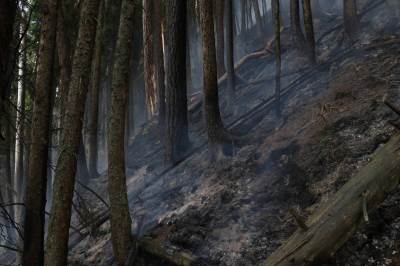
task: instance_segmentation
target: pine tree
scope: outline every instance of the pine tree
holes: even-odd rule
[[[110,209],[111,237],[114,255],[118,265],[123,266],[128,256],[132,241],[131,232],[131,220],[128,201],[125,170],[125,147],[124,143],[125,135],[125,119],[129,87],[130,61],[133,35],[134,17],[134,0],[123,0],[122,5],[116,50],[113,73],[112,85],[111,108],[108,131],[108,155],[109,159],[108,166],[108,193],[110,201]]]
[[[68,94],[68,103],[66,106],[63,130],[61,136],[61,150],[55,172],[53,198],[46,245],[45,266],[59,266],[66,265],[67,261],[69,231],[71,216],[71,210],[76,171],[77,167],[77,157],[82,136],[83,118],[85,106],[85,101],[89,85],[94,44],[100,0],[85,0],[82,4],[79,26],[79,32],[76,47],[76,51],[73,58],[71,78]]]
[[[182,159],[187,150],[189,145],[188,126],[186,77],[186,19],[187,21],[186,13],[187,7],[185,1],[175,0],[165,0],[165,7],[165,39],[166,79],[166,138],[165,142],[166,152],[166,161],[172,164],[176,163]]]
[[[58,6],[59,0],[48,0],[43,2],[42,11],[42,22],[36,82],[35,87],[35,95],[31,131],[31,139],[27,180],[25,202],[25,210],[24,233],[23,265],[43,265],[44,247],[44,233],[47,171],[48,155],[48,147],[50,135],[49,127],[51,112],[51,106],[50,102],[52,97],[53,66],[55,62],[56,33]]]

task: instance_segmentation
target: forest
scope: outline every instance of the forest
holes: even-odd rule
[[[85,265],[114,266],[218,266],[291,266],[296,265],[337,266],[400,266],[400,0],[0,0],[0,266],[81,266]]]

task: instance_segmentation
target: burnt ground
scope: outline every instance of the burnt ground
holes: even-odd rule
[[[303,216],[307,216],[334,193],[361,167],[367,164],[373,152],[397,132],[387,121],[397,118],[381,101],[383,96],[400,105],[399,87],[400,83],[400,43],[392,40],[398,40],[399,28],[386,29],[393,21],[380,9],[369,17],[370,21],[363,21],[364,26],[360,41],[353,45],[346,41],[340,41],[344,36],[341,30],[328,34],[320,44],[318,68],[304,67],[306,60],[298,57],[291,47],[285,47],[283,74],[296,72],[283,78],[283,119],[277,119],[268,102],[274,87],[273,81],[268,79],[274,71],[274,63],[271,57],[254,60],[243,66],[237,73],[248,83],[239,85],[238,98],[239,114],[235,117],[224,114],[224,122],[233,131],[251,134],[249,138],[236,148],[232,157],[226,157],[217,162],[209,161],[199,108],[191,113],[190,137],[192,142],[192,150],[187,159],[172,169],[163,163],[162,148],[154,121],[144,127],[140,133],[130,142],[128,157],[128,190],[131,212],[134,223],[133,232],[136,236],[150,236],[165,235],[163,246],[173,254],[174,250],[187,250],[200,257],[205,265],[258,265],[283,243],[296,229],[295,221],[288,212],[288,208],[296,208]],[[329,265],[400,265],[400,190],[390,195],[377,211],[371,214],[371,222],[363,227],[343,246]],[[109,225],[107,221],[70,248],[70,265],[113,265]],[[90,216],[103,212],[105,207],[96,197],[86,192],[89,198],[88,209]],[[106,175],[90,182],[90,187],[106,198]],[[325,23],[329,26],[339,23],[338,18]],[[73,221],[75,225],[80,221],[75,214]],[[298,69],[299,61],[303,68]]]

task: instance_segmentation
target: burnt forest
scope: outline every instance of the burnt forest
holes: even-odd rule
[[[400,0],[0,0],[0,266],[335,266],[400,266]]]

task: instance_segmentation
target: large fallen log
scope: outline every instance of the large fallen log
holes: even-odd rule
[[[286,265],[308,265],[331,259],[335,253],[355,232],[361,223],[368,222],[368,212],[372,211],[379,206],[390,192],[397,188],[400,180],[400,135],[396,135],[386,144],[379,148],[374,154],[371,161],[364,167],[351,179],[325,204],[311,216],[305,224],[306,228],[300,228],[289,238],[287,242],[272,254],[262,265],[266,265],[270,266],[277,265],[281,266]]]

